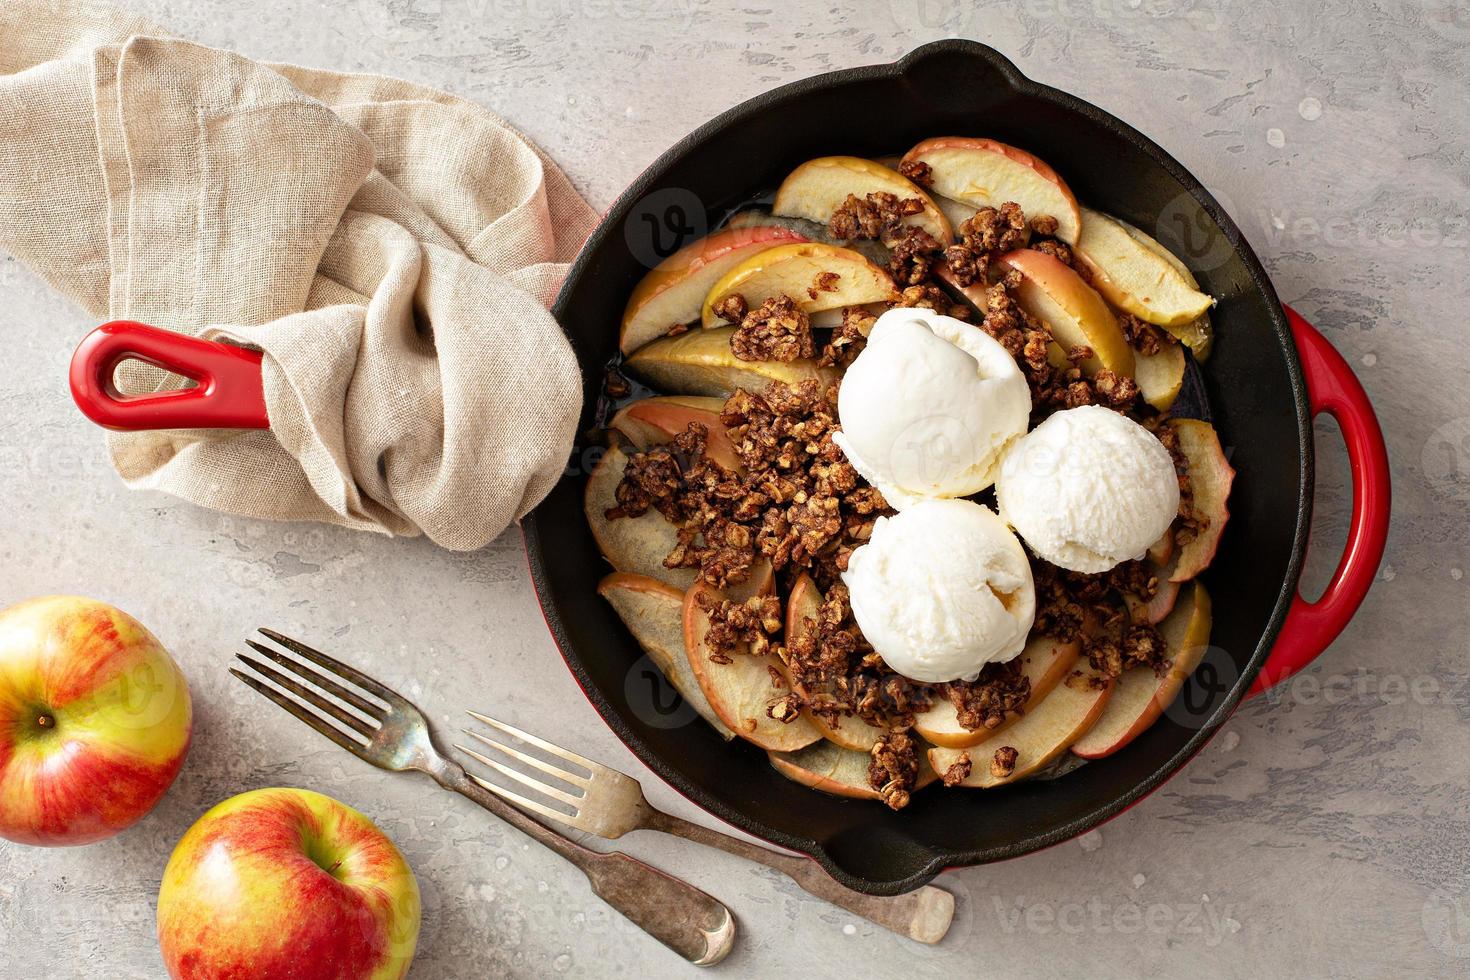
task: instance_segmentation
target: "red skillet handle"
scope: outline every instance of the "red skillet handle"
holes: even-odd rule
[[[1375,578],[1385,548],[1390,516],[1391,479],[1384,437],[1368,397],[1347,362],[1320,333],[1290,307],[1285,309],[1302,365],[1312,414],[1328,413],[1338,422],[1345,442],[1352,472],[1353,508],[1346,549],[1323,596],[1313,603],[1296,594],[1274,647],[1247,696],[1255,696],[1302,670],[1338,636],[1361,604]]]
[[[98,327],[82,341],[72,358],[69,381],[75,402],[86,416],[101,426],[120,431],[214,428],[269,429],[261,371],[262,353],[222,343],[208,341],[130,321],[115,321]],[[118,391],[112,379],[117,366],[125,360],[139,360],[195,380],[197,387],[146,395],[127,396]]]

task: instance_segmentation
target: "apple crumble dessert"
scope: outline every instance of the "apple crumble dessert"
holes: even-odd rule
[[[1211,629],[1210,597],[1196,578],[1212,561],[1225,524],[1232,473],[1210,424],[1174,412],[1187,369],[1209,356],[1212,302],[1183,263],[1136,226],[1079,205],[1061,177],[1030,153],[988,139],[926,139],[891,165],[853,157],[822,157],[795,168],[766,211],[745,211],[661,263],[633,290],[621,328],[622,363],[609,373],[608,451],[587,482],[586,516],[613,571],[599,587],[674,687],[723,737],[755,743],[784,775],[825,792],[903,807],[926,785],[993,787],[1047,772],[1065,758],[1093,760],[1120,750],[1155,722],[1199,662]],[[623,373],[664,394],[633,398]]]

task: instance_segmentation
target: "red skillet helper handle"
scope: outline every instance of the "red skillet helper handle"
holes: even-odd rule
[[[1384,437],[1368,397],[1347,362],[1320,333],[1290,307],[1284,307],[1301,361],[1313,417],[1326,411],[1340,426],[1351,466],[1353,499],[1352,517],[1345,551],[1323,596],[1313,603],[1296,594],[1272,651],[1247,696],[1258,695],[1302,670],[1340,634],[1360,605],[1373,582],[1384,552],[1390,517],[1391,478]]]
[[[114,321],[97,328],[83,340],[73,356],[70,368],[70,385],[75,402],[86,416],[101,426],[120,431],[215,428],[269,429],[261,371],[262,353],[226,344],[208,341],[130,321]],[[117,366],[125,360],[138,360],[192,379],[198,387],[142,395],[123,395],[112,381]]]

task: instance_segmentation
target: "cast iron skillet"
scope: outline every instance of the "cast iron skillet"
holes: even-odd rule
[[[1198,751],[1244,696],[1300,669],[1335,637],[1362,599],[1381,556],[1389,506],[1386,455],[1371,408],[1347,366],[1310,326],[1284,312],[1261,266],[1232,221],[1193,177],[1145,136],[1094,106],[1025,78],[997,52],[971,41],[945,41],[920,48],[897,63],[824,74],[777,89],[722,114],[671,148],[623,194],[585,246],[553,308],[578,353],[585,379],[584,430],[592,427],[604,365],[617,353],[617,324],[631,289],[652,263],[807,158],[837,153],[876,156],[901,152],[924,136],[988,135],[1033,152],[1062,174],[1080,200],[1150,230],[1188,262],[1207,291],[1221,300],[1213,315],[1218,342],[1203,374],[1206,401],[1238,475],[1230,504],[1232,515],[1218,557],[1203,578],[1214,598],[1213,648],[1175,709],[1123,751],[1054,780],[1025,782],[992,791],[928,790],[897,814],[877,802],[834,799],[790,782],[771,770],[763,751],[739,741],[728,745],[700,721],[674,726],[651,705],[636,669],[642,652],[594,587],[607,570],[581,513],[586,466],[576,466],[523,524],[531,571],[550,628],[572,671],[603,718],[646,764],[701,807],[755,835],[813,856],[844,885],[878,894],[916,889],[944,868],[1015,857],[1075,836],[1116,814],[1158,786]],[[1327,594],[1314,605],[1296,595],[1310,520],[1313,480],[1312,417],[1317,410],[1338,414],[1354,465],[1355,512],[1349,549]]]
[[[1382,436],[1366,396],[1348,366],[1314,329],[1280,304],[1258,261],[1228,216],[1194,178],[1149,139],[1096,107],[1026,79],[998,53],[971,41],[946,41],[922,47],[897,63],[831,73],[780,88],[722,114],[668,151],[625,192],[586,244],[554,307],[579,357],[585,384],[583,430],[592,427],[604,367],[617,351],[617,324],[630,291],[647,268],[807,158],[840,153],[874,157],[903,151],[925,136],[978,135],[997,138],[1038,154],[1062,174],[1080,200],[1151,230],[1190,266],[1219,304],[1212,316],[1219,336],[1199,390],[1186,401],[1196,412],[1208,410],[1238,473],[1220,554],[1203,578],[1214,599],[1213,647],[1173,708],[1140,738],[1115,755],[1051,781],[1034,780],[990,791],[928,790],[898,814],[875,802],[833,799],[790,782],[772,771],[763,752],[746,743],[725,744],[690,712],[650,699],[642,652],[594,587],[607,570],[584,519],[581,502],[590,457],[578,447],[576,465],[523,524],[531,571],[550,628],[576,678],[605,720],[648,766],[709,812],[769,841],[810,854],[846,886],[882,895],[917,888],[945,868],[1019,856],[1079,834],[1123,810],[1163,782],[1199,750],[1240,700],[1301,669],[1337,636],[1365,595],[1381,558],[1388,525],[1389,477]],[[258,353],[125,322],[104,325],[84,340],[73,360],[70,381],[76,402],[91,419],[112,429],[268,428]],[[1310,604],[1296,593],[1310,519],[1313,473],[1312,417],[1322,411],[1337,417],[1353,465],[1354,507],[1347,549],[1325,594]],[[122,396],[111,383],[115,367],[126,359],[142,360],[195,379],[196,387],[144,396]]]
[[[944,868],[1015,857],[1077,835],[1118,813],[1162,783],[1200,749],[1240,700],[1301,669],[1336,637],[1363,599],[1381,558],[1388,525],[1389,485],[1386,451],[1371,406],[1348,366],[1315,330],[1280,304],[1254,254],[1212,197],[1180,165],[1144,136],[1092,105],[1026,79],[1002,56],[974,42],[946,41],[922,47],[897,63],[832,73],[783,87],[728,111],[680,142],[629,187],[588,241],[554,307],[577,352],[585,379],[583,431],[593,427],[603,369],[617,350],[617,326],[630,290],[651,265],[808,158],[839,153],[876,156],[900,152],[926,136],[984,135],[1030,150],[1059,170],[1081,201],[1149,229],[1186,262],[1215,297],[1216,348],[1187,405],[1210,413],[1238,473],[1220,553],[1203,578],[1214,599],[1213,646],[1173,708],[1142,736],[1115,755],[1053,780],[1035,780],[988,791],[928,790],[898,814],[875,802],[833,799],[784,779],[771,769],[763,752],[744,742],[725,743],[686,708],[650,698],[648,682],[655,679],[636,643],[594,588],[607,570],[584,519],[581,502],[591,449],[578,446],[573,468],[523,524],[531,572],[551,630],[570,668],[603,718],[648,766],[705,809],[757,836],[812,856],[848,887],[884,895],[917,888]],[[114,428],[268,428],[258,353],[121,321],[98,328],[77,349],[69,381],[78,404],[93,421]],[[1322,411],[1337,417],[1353,467],[1354,508],[1347,549],[1325,594],[1310,604],[1296,593],[1310,519],[1313,473],[1312,417]],[[196,387],[146,396],[121,396],[111,382],[116,365],[126,359],[143,360],[195,379]]]

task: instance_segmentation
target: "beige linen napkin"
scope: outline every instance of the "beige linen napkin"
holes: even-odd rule
[[[398,80],[265,64],[173,38],[135,18],[100,4],[7,0],[0,8],[0,244],[98,320],[123,318],[260,347],[271,430],[109,434],[111,460],[130,487],[162,490],[204,506],[251,517],[319,521],[399,535],[425,534],[446,548],[480,548],[544,497],[565,466],[581,404],[576,358],[546,308],[597,216],[544,154],[501,120],[471,103]],[[160,372],[135,366],[122,381],[131,391],[172,385]]]

